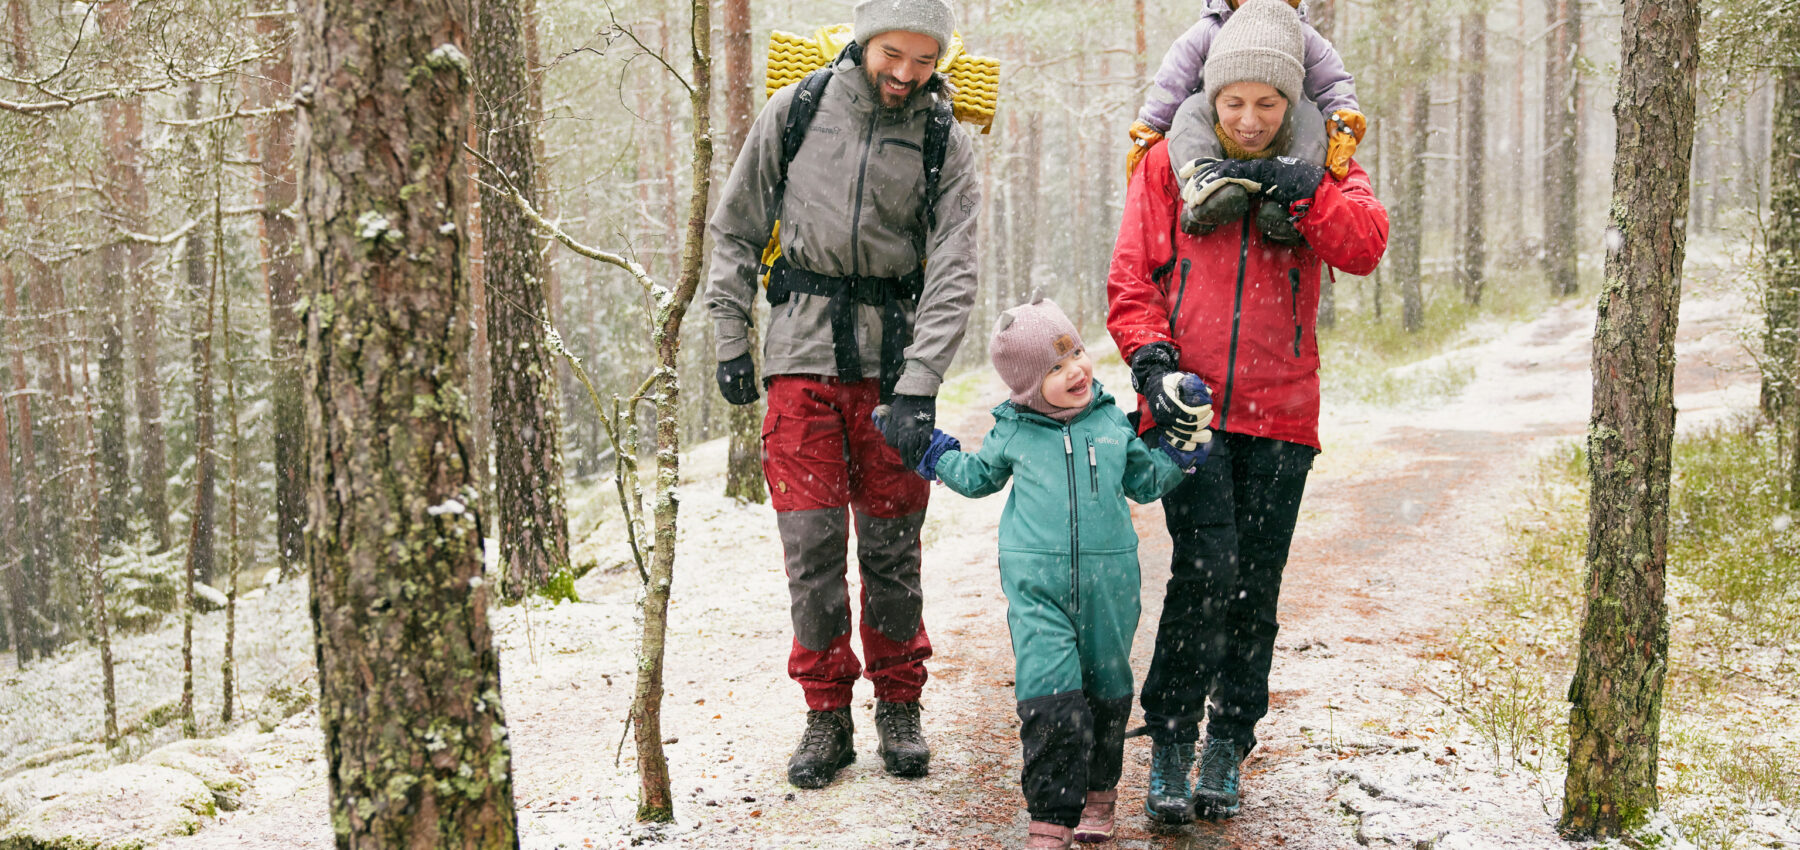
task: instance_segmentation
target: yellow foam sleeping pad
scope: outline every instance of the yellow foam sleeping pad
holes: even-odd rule
[[[980,127],[983,134],[990,132],[997,106],[1000,68],[998,60],[974,56],[965,51],[960,33],[953,33],[950,44],[938,64],[938,70],[948,77],[954,89],[953,112],[957,120]],[[808,73],[829,64],[853,38],[851,25],[841,24],[821,28],[809,37],[777,30],[772,32],[768,50],[765,94],[772,95],[780,89],[798,82]]]

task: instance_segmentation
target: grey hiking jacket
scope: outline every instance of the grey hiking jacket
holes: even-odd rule
[[[796,267],[826,276],[904,277],[926,261],[923,291],[913,321],[913,335],[895,391],[907,395],[935,395],[963,337],[977,285],[976,220],[981,193],[968,134],[959,123],[952,126],[939,185],[935,230],[925,235],[923,143],[933,93],[920,93],[899,110],[882,109],[862,67],[846,59],[836,64],[804,141],[790,164],[780,219],[783,254]],[[774,93],[755,121],[708,225],[714,244],[706,305],[716,325],[716,356],[721,363],[748,353],[747,332],[755,300],[762,297],[758,268],[770,231],[768,203],[779,181],[783,129],[797,85]],[[765,330],[763,375],[836,373],[828,297],[794,293],[785,304],[773,308]],[[858,304],[856,333],[866,374],[876,374],[881,338],[880,308]]]

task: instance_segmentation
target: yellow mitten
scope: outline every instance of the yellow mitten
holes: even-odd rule
[[[1328,122],[1329,139],[1325,165],[1332,174],[1341,180],[1346,176],[1349,162],[1366,130],[1366,116],[1355,110],[1341,109],[1334,112]]]
[[[1127,174],[1128,180],[1144,156],[1155,143],[1163,138],[1163,134],[1158,132],[1142,121],[1138,121],[1133,124],[1128,133],[1132,142],[1127,154]]]

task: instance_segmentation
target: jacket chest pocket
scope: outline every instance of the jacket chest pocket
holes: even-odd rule
[[[865,195],[880,212],[882,221],[896,231],[911,232],[922,218],[921,214],[924,201],[924,157],[921,143],[904,137],[881,136],[874,142],[865,176]]]

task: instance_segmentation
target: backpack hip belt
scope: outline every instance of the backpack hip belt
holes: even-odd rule
[[[881,278],[856,275],[833,277],[798,268],[781,256],[769,269],[767,299],[772,307],[786,303],[793,293],[829,297],[834,359],[838,378],[844,381],[860,381],[864,376],[855,328],[855,307],[865,305],[882,308],[882,337],[879,370],[881,404],[891,403],[904,359],[905,348],[911,343],[912,328],[906,317],[906,309],[916,309],[924,284],[923,270],[898,278]]]

